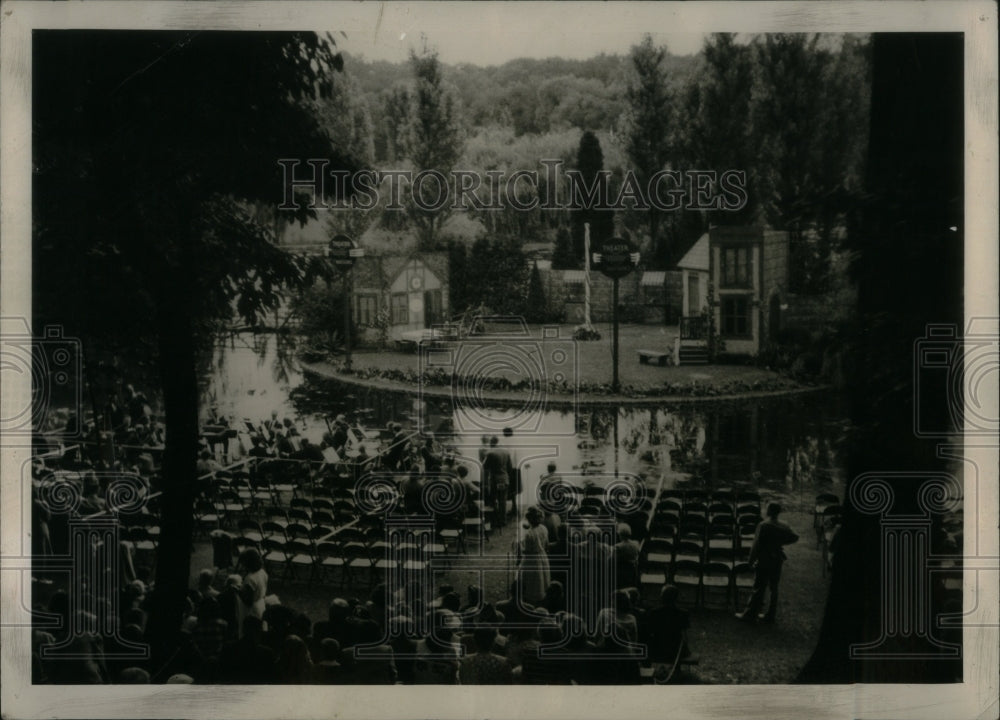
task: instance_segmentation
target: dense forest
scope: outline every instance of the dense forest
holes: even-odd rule
[[[641,247],[644,269],[670,269],[710,225],[755,223],[790,231],[793,292],[824,292],[832,259],[846,240],[850,209],[858,203],[866,147],[870,85],[870,41],[867,36],[806,34],[708,35],[700,53],[677,57],[645,36],[625,55],[600,55],[586,60],[516,59],[499,66],[445,65],[427,45],[399,64],[345,56],[344,72],[335,77],[335,93],[314,108],[343,153],[374,169],[436,170],[449,177],[459,169],[476,173],[537,171],[539,182],[519,186],[517,199],[527,202],[573,191],[563,174],[552,188],[540,161],[559,160],[562,170],[577,170],[599,183],[612,199],[619,196],[630,172],[642,185],[662,170],[744,171],[747,202],[736,210],[684,208],[668,212],[627,200],[619,210],[598,212],[576,203],[554,209],[443,209],[430,211],[409,202],[404,212],[387,210],[384,191],[375,208],[330,212],[325,231],[350,233],[374,251],[450,249],[455,260],[468,253],[515,254],[515,286],[528,287],[531,264],[521,254],[525,245],[550,247],[554,268],[579,267],[585,214],[597,241],[610,234],[627,235]],[[454,286],[453,309],[488,300]],[[488,258],[465,258],[473,267]]]

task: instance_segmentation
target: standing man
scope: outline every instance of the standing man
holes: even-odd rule
[[[798,535],[787,525],[777,520],[782,508],[778,503],[769,503],[766,510],[767,518],[758,525],[749,558],[750,564],[754,565],[756,570],[753,592],[745,610],[736,614],[737,619],[751,623],[757,620],[770,623],[774,622],[777,608],[778,588],[782,565],[786,558],[783,546],[794,543],[798,540]],[[763,604],[765,589],[769,589],[770,593],[768,611],[757,615]]]
[[[495,512],[495,524],[499,527],[503,527],[506,523],[506,516],[509,485],[508,469],[512,466],[509,454],[506,450],[498,445],[498,438],[494,435],[490,440],[490,448],[483,461],[484,472],[486,476],[488,485],[484,489],[490,494],[486,495],[487,502],[492,502]]]

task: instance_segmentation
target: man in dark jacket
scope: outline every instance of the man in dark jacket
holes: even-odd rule
[[[740,621],[751,622],[758,620],[774,623],[777,606],[778,588],[782,565],[786,558],[783,546],[794,543],[798,540],[798,535],[787,525],[777,520],[782,508],[776,503],[770,503],[766,509],[767,518],[758,525],[748,561],[755,566],[756,571],[753,592],[745,610],[735,615]],[[770,593],[768,610],[758,616],[757,613],[763,604],[765,589],[769,589]]]

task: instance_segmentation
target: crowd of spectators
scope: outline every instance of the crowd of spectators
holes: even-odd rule
[[[420,590],[410,584],[394,592],[379,583],[367,599],[337,597],[330,602],[327,617],[314,619],[288,605],[274,603],[261,610],[249,608],[247,587],[256,571],[252,560],[244,575],[218,576],[212,568],[203,572],[188,596],[179,650],[167,664],[151,668],[149,661],[121,656],[123,647],[141,647],[148,614],[148,588],[142,581],[134,581],[123,590],[115,637],[35,629],[34,676],[35,683],[75,683],[322,684],[347,685],[414,684],[638,684],[645,665],[654,679],[665,679],[689,652],[686,644],[687,612],[676,607],[676,588],[665,585],[657,606],[645,609],[634,592],[617,591],[590,631],[584,619],[561,608],[566,598],[560,583],[553,581],[542,604],[534,606],[519,600],[517,582],[511,586],[509,596],[495,603],[485,602],[480,588],[470,585],[464,598],[450,586],[444,586],[424,605]],[[46,611],[61,617],[63,629],[73,626],[65,615],[71,606],[66,592],[58,591],[51,598]],[[73,658],[41,658],[42,645],[70,647]]]

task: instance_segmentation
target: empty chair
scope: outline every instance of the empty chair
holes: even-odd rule
[[[220,492],[215,507],[223,513],[223,521],[228,522],[235,518],[242,516],[245,511],[245,507],[242,499],[237,491],[230,489],[225,489]]]
[[[285,572],[286,568],[285,541],[276,537],[265,537],[262,543],[262,558],[265,570],[272,576],[276,576]]]
[[[195,505],[194,515],[197,526],[201,530],[207,532],[220,529],[221,521],[220,517],[211,501],[204,499],[199,499]]]
[[[287,541],[284,548],[286,556],[286,577],[293,582],[300,578],[300,572],[307,571],[307,581],[310,585],[315,576],[316,558],[313,553],[313,546],[309,541],[296,539]]]
[[[703,555],[703,546],[698,542],[691,540],[682,540],[676,544],[675,557],[675,563],[686,562],[690,562],[701,563]]]
[[[437,532],[437,536],[444,547],[446,554],[451,547],[455,553],[465,552],[464,541],[464,532],[462,524],[462,518],[454,517],[448,517],[439,519],[439,524]]]
[[[285,528],[287,523],[283,524],[270,520],[265,520],[260,526],[262,536],[262,540],[266,538],[271,537],[283,541],[286,539]]]
[[[703,518],[707,520],[708,512],[708,506],[702,501],[689,502],[684,503],[682,518],[687,519],[697,517]]]
[[[705,608],[712,609],[729,609],[731,602],[731,566],[720,562],[707,562],[702,569],[702,603]]]
[[[710,497],[713,502],[719,502],[729,504],[733,504],[736,498],[736,493],[734,489],[730,487],[721,487],[712,491]]]
[[[709,536],[708,545],[708,549],[723,549],[732,551],[737,543],[731,526],[723,529],[713,529]]]
[[[318,525],[333,526],[337,524],[333,514],[325,510],[314,510],[310,519],[313,525]]]
[[[261,525],[255,520],[245,518],[238,521],[237,527],[241,536],[252,540],[256,543],[260,543],[264,539],[264,534]]]
[[[308,525],[312,524],[311,512],[302,507],[291,507],[288,512],[288,518],[291,523],[298,523]]]
[[[315,497],[312,502],[312,507],[314,511],[322,511],[330,513],[332,515],[335,511],[335,505],[332,499],[324,497]]]
[[[756,574],[754,569],[749,563],[741,562],[735,565],[732,572],[734,587],[734,596],[735,607],[739,608],[746,607],[752,593]]]
[[[289,540],[302,539],[309,539],[312,526],[301,523],[292,522],[285,529],[286,536]]]
[[[749,559],[752,545],[752,541],[744,543],[742,541],[739,546],[735,549],[734,554],[736,564],[743,563],[749,563]]]
[[[268,522],[276,523],[283,527],[288,525],[289,520],[286,511],[281,506],[273,505],[266,508],[265,512],[265,516]]]
[[[674,558],[674,545],[671,541],[655,538],[650,538],[643,545],[640,557],[640,564],[654,565],[661,566],[665,568],[673,562]]]
[[[835,506],[840,504],[838,496],[831,493],[821,493],[816,496],[814,507],[814,528],[819,528],[822,516],[826,508],[830,506]]]
[[[659,496],[662,500],[668,498],[677,500],[678,502],[683,503],[685,496],[685,491],[682,489],[666,489],[661,491]]]
[[[718,530],[728,530],[731,532],[736,524],[736,519],[734,515],[727,513],[723,513],[712,516],[709,525],[709,533],[715,532]]]
[[[345,527],[338,530],[336,537],[339,542],[344,543],[359,543],[365,546],[367,538],[364,531],[357,527]]]
[[[698,607],[700,597],[702,565],[700,561],[682,560],[677,560],[674,565],[673,578],[673,583],[678,589],[677,604],[690,607]]]
[[[666,584],[668,576],[667,570],[663,567],[659,565],[651,565],[639,563],[639,587],[641,596],[644,604],[648,606],[654,606],[659,602],[661,589]]]
[[[741,502],[736,505],[736,512],[737,516],[752,515],[760,518],[760,507],[759,503],[751,503]]]
[[[733,514],[733,509],[732,505],[726,502],[712,502],[708,507],[709,522],[713,522],[717,516],[718,517],[723,516],[732,518]]]
[[[682,508],[682,502],[676,498],[663,498],[657,503],[656,508],[658,513],[663,512],[674,512],[680,515]]]
[[[685,492],[685,506],[689,503],[706,503],[708,499],[708,494],[705,490],[690,489]]]
[[[342,555],[340,545],[334,542],[319,542],[316,547],[316,551],[318,574],[321,581],[337,576],[339,573],[340,585],[344,584],[346,575],[345,571],[346,561]]]
[[[341,547],[342,556],[345,562],[344,567],[347,572],[347,576],[352,584],[358,579],[365,579],[370,587],[373,580],[372,567],[367,547],[362,542],[346,542]]]
[[[333,533],[333,527],[322,525],[314,525],[310,528],[308,537],[313,544],[323,541]]]
[[[731,570],[735,565],[735,555],[736,551],[732,548],[726,548],[718,547],[714,548],[710,547],[706,550],[706,561],[724,564]]]
[[[696,516],[683,519],[679,532],[680,538],[695,537],[704,537],[706,533],[707,523],[704,517]]]

